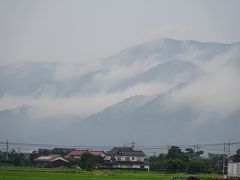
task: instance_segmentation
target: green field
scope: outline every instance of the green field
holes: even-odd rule
[[[82,180],[92,180],[96,179],[101,180],[126,180],[124,179],[133,180],[172,180],[173,177],[180,177],[187,176],[184,174],[172,174],[153,172],[126,171],[116,170],[97,170],[89,172],[85,171],[65,170],[55,169],[33,168],[27,168],[5,167],[0,167],[0,180]],[[198,176],[201,180],[208,179],[212,179],[219,176],[211,174],[199,174]]]

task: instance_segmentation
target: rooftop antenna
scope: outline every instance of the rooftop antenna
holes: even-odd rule
[[[134,142],[131,143],[131,148],[134,149],[136,143]]]

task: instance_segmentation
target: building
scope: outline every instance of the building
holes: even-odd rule
[[[89,150],[88,152],[93,155],[98,156],[105,157],[106,155],[104,151],[94,150]]]
[[[142,152],[144,151],[137,151],[130,147],[116,147],[106,153],[105,162],[106,165],[115,168],[130,168],[141,169],[145,169],[149,171],[149,167],[150,163],[149,160],[145,159],[146,157],[146,155]]]
[[[65,155],[69,153],[74,150],[76,149],[70,148],[57,148],[57,147],[53,149],[52,152],[52,153],[57,154]]]
[[[73,160],[80,159],[80,158],[83,154],[88,153],[88,150],[73,150],[70,152],[65,156],[63,157],[69,160]]]
[[[77,150],[73,150],[66,155],[65,158],[69,160],[73,160],[80,159],[83,154],[88,153],[92,154],[92,155],[105,157],[105,153],[104,151],[92,150],[81,150],[75,149]]]
[[[228,165],[228,177],[232,178],[236,178],[240,179],[240,162],[229,162]]]
[[[35,164],[36,162],[36,166],[41,167],[64,167],[68,165],[69,161],[65,159],[58,154],[50,154],[47,156],[41,156],[35,159],[34,160]]]

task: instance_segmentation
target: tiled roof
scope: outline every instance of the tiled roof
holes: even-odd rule
[[[75,150],[71,151],[69,154],[68,152],[68,156],[81,156],[83,154],[88,152],[88,150]]]
[[[129,147],[116,147],[106,153],[106,155],[111,156],[144,156],[146,155],[142,152],[144,151],[136,151]]]
[[[97,156],[105,154],[105,152],[103,151],[91,150],[88,152],[96,156]]]
[[[60,155],[58,154],[50,154],[47,156],[41,156],[33,160],[36,161],[43,161],[50,162],[56,158],[60,157]]]

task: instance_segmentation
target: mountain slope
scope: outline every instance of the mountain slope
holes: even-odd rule
[[[240,74],[240,43],[227,44],[215,43],[206,43],[194,41],[181,41],[169,39],[163,39],[143,43],[126,49],[111,57],[95,61],[76,64],[46,63],[33,63],[27,62],[19,64],[12,64],[0,67],[0,136],[5,139],[9,137],[21,141],[32,141],[52,142],[80,144],[106,144],[119,145],[132,141],[143,144],[192,143],[197,140],[203,142],[210,137],[212,142],[240,138],[239,132],[240,86],[239,78]]]

